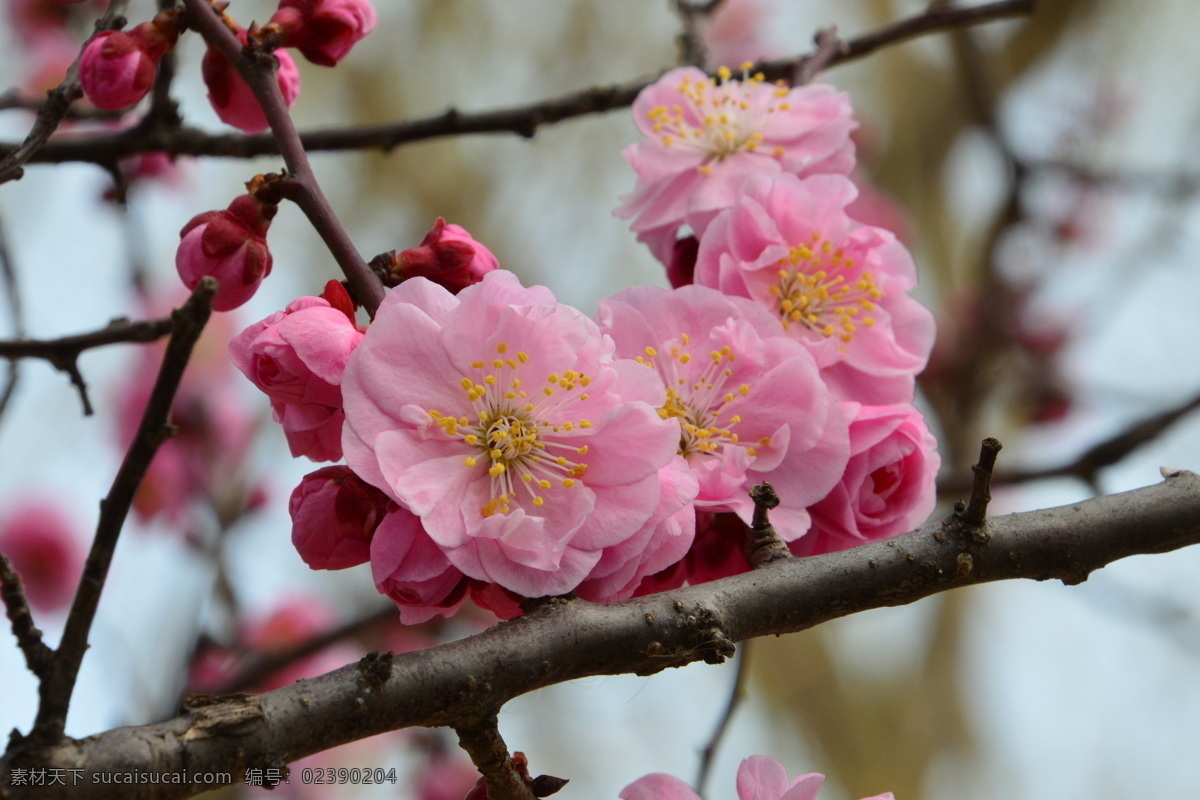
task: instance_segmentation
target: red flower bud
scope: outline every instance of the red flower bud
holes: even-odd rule
[[[176,254],[176,266],[183,283],[193,290],[204,276],[213,276],[220,284],[213,302],[213,310],[226,311],[244,304],[257,290],[263,279],[271,270],[272,258],[266,243],[266,233],[276,209],[275,205],[261,201],[250,193],[235,199],[226,210],[206,212],[195,217],[181,230],[181,241]]]
[[[499,264],[494,255],[460,226],[446,223],[443,218],[438,218],[434,226],[417,247],[380,257],[389,274],[389,285],[395,285],[410,278],[424,277],[456,294],[463,289],[480,281],[486,273],[499,268]]]
[[[82,88],[89,100],[98,108],[112,110],[121,109],[134,105],[148,93],[154,82],[158,64],[166,53],[176,44],[180,30],[174,12],[165,12],[127,32],[117,31],[104,31],[93,38],[85,48],[80,58],[79,73]]]
[[[377,16],[369,0],[283,0],[270,22],[279,28],[284,46],[295,47],[312,63],[331,67],[347,55],[354,45],[372,31],[377,23]]]
[[[302,558],[312,569],[342,569],[364,563],[370,559],[370,543],[375,531],[386,512],[389,500],[385,494],[362,480],[346,466],[329,466],[306,475],[290,496],[289,509],[293,522],[292,541]]]
[[[263,132],[269,128],[269,124],[252,90],[236,69],[222,53],[210,47],[206,51],[202,61],[202,76],[209,90],[209,100],[214,110],[222,121],[251,134]],[[290,107],[300,93],[300,75],[293,58],[284,50],[277,50],[273,52],[279,63],[276,79],[286,105]],[[237,35],[243,44],[247,43],[247,31],[241,30]]]

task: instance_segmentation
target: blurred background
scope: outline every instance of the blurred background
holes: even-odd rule
[[[943,513],[961,496],[982,436],[1003,440],[993,514],[1030,510],[1154,483],[1161,465],[1199,469],[1200,424],[1184,412],[1200,393],[1200,313],[1200,61],[1193,56],[1200,6],[1188,0],[1044,0],[1031,18],[923,38],[830,70],[820,78],[850,92],[859,123],[860,186],[913,251],[922,274],[917,296],[937,312],[940,335],[920,399],[939,435]],[[892,792],[901,800],[1192,798],[1200,781],[1200,686],[1191,682],[1200,663],[1200,550],[1119,561],[1076,588],[1016,582],[977,587],[743,646],[745,698],[718,750],[706,797],[733,797],[733,771],[745,755],[770,754],[794,773],[826,772],[825,800]],[[268,235],[276,268],[252,301],[211,326],[175,412],[185,434],[164,449],[117,550],[67,728],[72,736],[172,717],[184,693],[280,684],[350,662],[368,649],[412,649],[486,627],[482,613],[405,631],[373,587],[367,566],[336,573],[308,571],[290,545],[287,495],[311,465],[293,460],[261,394],[228,368],[222,340],[340,275],[301,213],[285,204]],[[635,182],[619,151],[637,137],[627,109],[542,127],[529,141],[506,133],[435,140],[381,152],[315,153],[314,169],[362,254],[414,247],[439,216],[465,227],[510,269],[590,314],[597,300],[634,283],[667,284],[661,267],[610,212]],[[678,62],[679,18],[669,0],[391,0],[376,3],[381,25],[334,71],[302,63],[303,91],[292,112],[302,131],[516,105],[598,86],[651,78]],[[0,284],[0,337],[48,338],[93,330],[117,316],[160,316],[183,296],[172,266],[179,229],[196,213],[225,207],[255,173],[279,169],[279,158],[122,165],[128,184],[114,191],[113,173],[90,164],[30,165],[23,180],[0,187],[0,217],[12,279]],[[43,362],[25,361],[0,419],[0,526],[22,514],[63,533],[37,552],[59,566],[84,550],[158,356],[153,346],[123,345],[88,351],[79,361],[96,413],[86,418],[68,378]],[[612,798],[635,777],[661,770],[691,781],[734,684],[737,665],[687,667],[648,678],[595,678],[514,700],[500,718],[509,747],[527,753],[533,771],[572,779],[562,798]],[[904,0],[725,0],[704,30],[713,65],[808,52],[815,30],[833,25],[848,39],[929,7]],[[374,791],[290,784],[272,796],[459,798],[474,781],[451,737],[437,731],[392,734],[315,757],[308,765],[397,769],[398,784]],[[0,87],[36,99],[77,51],[98,11],[94,2],[64,7],[66,38],[33,38],[17,21],[39,3],[9,0],[0,57]],[[0,729],[30,728],[37,687],[8,636],[0,636]],[[197,36],[181,40],[174,94],[189,125],[225,132],[205,100]],[[342,625],[353,629],[335,645],[268,678],[264,660]],[[22,140],[33,115],[14,107],[0,112],[0,142]],[[1114,462],[1080,455],[1147,420]],[[50,590],[37,621],[56,642],[65,612]],[[235,0],[228,11],[244,24],[271,16],[267,0]],[[129,19],[148,20],[155,4],[132,0]]]

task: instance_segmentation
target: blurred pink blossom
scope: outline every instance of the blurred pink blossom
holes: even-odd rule
[[[0,519],[0,554],[6,555],[20,577],[27,600],[36,612],[53,613],[65,609],[72,601],[84,564],[83,547],[75,532],[75,527],[50,500],[26,499],[14,503]]]
[[[637,185],[614,212],[621,218],[632,218],[631,228],[661,262],[668,265],[680,228],[687,224],[700,238],[711,219],[734,202],[747,175],[849,173],[854,165],[854,147],[849,134],[855,126],[848,97],[827,85],[815,84],[789,89],[750,76],[738,81],[725,69],[719,82],[692,66],[672,70],[640,93],[633,105],[634,122],[645,139],[625,148],[622,154],[637,175]]]
[[[852,182],[840,175],[817,175],[803,180],[787,173],[771,178],[761,174],[749,177],[737,202],[715,219],[701,240],[695,282],[731,295],[751,298],[770,311],[788,335],[810,348],[827,382],[840,399],[879,404],[912,401],[915,375],[925,367],[935,337],[933,315],[907,293],[916,283],[916,268],[909,253],[889,231],[856,224],[844,210],[857,194]]]

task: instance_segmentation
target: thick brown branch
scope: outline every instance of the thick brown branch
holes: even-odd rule
[[[524,617],[460,641],[387,659],[369,658],[326,675],[254,697],[213,698],[164,723],[112,731],[0,758],[0,775],[18,766],[77,768],[89,772],[140,769],[163,771],[232,771],[289,761],[353,740],[407,726],[470,726],[508,700],[545,686],[588,676],[628,673],[647,674],[705,659],[719,643],[803,630],[826,621],[873,608],[906,604],[948,589],[1006,579],[1060,580],[1073,585],[1112,561],[1135,554],[1162,553],[1200,542],[1200,475],[1182,471],[1153,486],[1061,507],[989,519],[990,541],[983,545],[956,531],[954,521],[932,523],[894,539],[815,557],[784,559],[765,568],[710,583],[605,606],[576,600],[544,604]],[[13,800],[38,797],[111,798],[112,787],[84,781],[73,787],[10,787]],[[213,786],[128,786],[128,798],[169,798],[194,796]]]
[[[159,446],[170,435],[169,416],[174,397],[193,348],[211,312],[212,299],[216,291],[216,281],[205,277],[187,302],[172,314],[173,329],[160,370],[137,432],[115,477],[108,495],[102,501],[96,532],[52,665],[39,687],[40,701],[32,738],[41,743],[55,741],[62,736],[77,674],[88,644],[88,637],[119,536],[137,490]]]
[[[307,152],[355,149],[391,149],[404,144],[441,137],[485,133],[512,133],[528,138],[535,135],[539,127],[578,117],[627,107],[650,82],[645,80],[605,87],[598,87],[526,105],[469,114],[452,109],[435,116],[383,125],[313,131],[300,136],[300,141]],[[152,150],[163,150],[175,155],[210,156],[246,158],[282,152],[273,135],[211,135],[190,127],[173,130],[139,130],[50,143],[32,159],[37,162],[84,161],[103,164],[121,156]],[[848,41],[827,59],[825,67],[860,59],[881,48],[916,37],[1031,13],[1034,0],[1004,0],[973,7],[934,9]],[[819,56],[819,52],[763,63],[754,68],[770,80],[788,80],[802,72],[809,59]],[[0,155],[9,152],[14,145],[0,143]]]

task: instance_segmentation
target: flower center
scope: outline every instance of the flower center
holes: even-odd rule
[[[661,358],[654,347],[645,347],[645,357],[639,355],[636,360],[657,370],[667,386],[667,401],[658,412],[663,419],[677,418],[682,426],[678,454],[687,458],[703,454],[714,455],[729,446],[742,446],[751,457],[757,454],[756,449],[741,442],[734,429],[743,419],[736,412],[741,401],[750,394],[751,386],[742,383],[735,391],[726,391],[725,386],[733,374],[731,366],[738,356],[728,345],[710,352],[708,361],[698,377],[693,378],[697,369],[689,367],[694,357],[687,350],[690,346],[690,336],[681,333],[676,344],[674,340],[663,346],[670,358]],[[758,444],[770,445],[770,437],[763,437]]]
[[[581,478],[588,466],[576,457],[586,455],[589,448],[562,434],[592,427],[592,422],[583,418],[571,419],[568,407],[590,397],[584,390],[592,378],[573,370],[546,375],[541,389],[529,394],[520,375],[530,356],[520,351],[510,358],[506,342],[497,343],[495,359],[472,362],[470,375],[461,376],[460,382],[471,408],[469,414],[457,418],[431,409],[426,411],[446,434],[471,448],[463,463],[466,468],[486,470],[490,481],[490,497],[480,510],[482,517],[511,513],[514,504],[526,502],[537,508],[545,504],[550,491],[568,489],[583,483]]]
[[[837,248],[817,232],[813,232],[809,243],[790,248],[789,256],[777,262],[778,283],[770,286],[769,292],[777,298],[779,316],[786,331],[795,323],[826,338],[836,336],[844,343],[850,342],[859,326],[872,327],[877,321],[869,314],[884,295],[871,274],[858,268],[855,259],[846,256],[842,248]]]
[[[764,137],[761,130],[770,114],[790,109],[789,103],[777,101],[788,94],[788,88],[782,84],[772,91],[763,86],[764,77],[761,73],[751,76],[745,74],[752,64],[748,62],[742,65],[743,80],[732,80],[732,72],[724,66],[718,70],[719,78],[695,82],[689,75],[682,79],[679,89],[683,104],[660,105],[646,112],[654,133],[659,134],[663,147],[679,147],[701,153],[709,161],[719,161],[738,152],[757,151]],[[783,155],[785,149],[776,146],[771,153],[777,157]],[[708,173],[712,167],[707,163],[697,168],[702,172]]]

